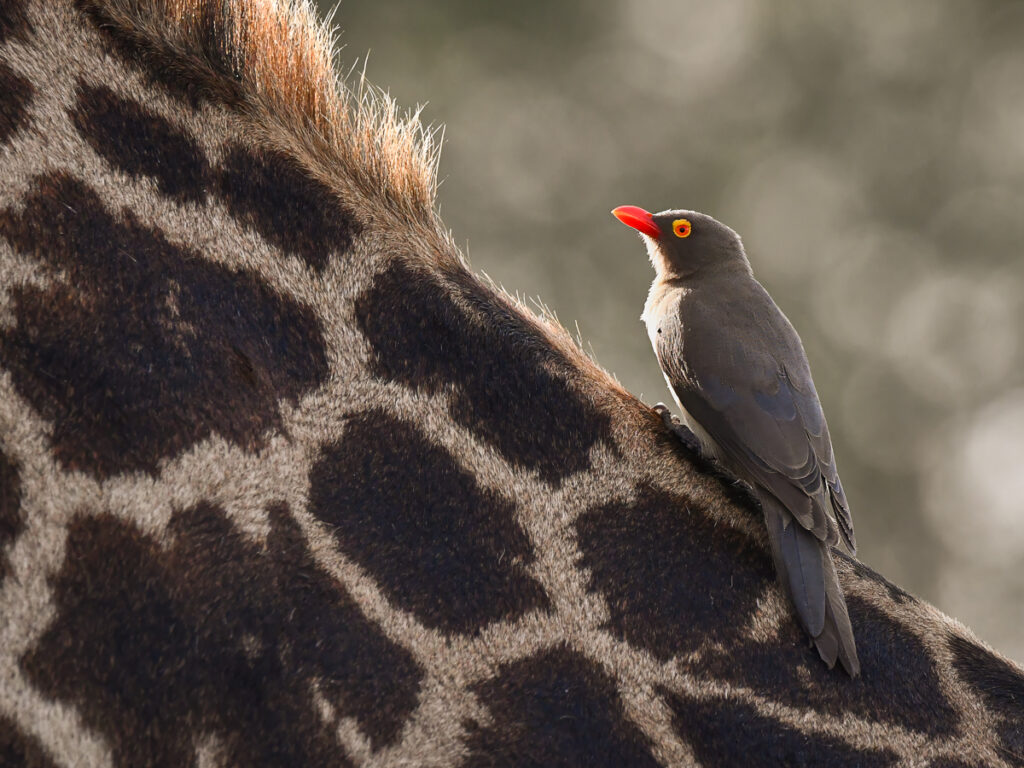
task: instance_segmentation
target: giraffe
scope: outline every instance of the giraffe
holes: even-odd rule
[[[330,36],[305,2],[282,0],[2,0],[0,24],[0,764],[40,766],[175,765],[809,765],[1024,766],[1024,672],[956,622],[853,559],[836,554],[864,669],[858,680],[820,665],[776,586],[764,533],[749,498],[686,451],[653,411],[620,387],[549,317],[536,315],[470,272],[433,208],[436,154],[430,134],[378,93],[346,90],[332,68]]]

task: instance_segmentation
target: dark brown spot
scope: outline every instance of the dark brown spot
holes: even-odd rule
[[[918,637],[875,605],[848,593],[846,598],[862,669],[860,677],[852,679],[837,668],[830,671],[824,666],[794,620],[783,625],[777,641],[761,644],[739,640],[730,647],[710,652],[700,663],[703,674],[743,686],[788,706],[839,718],[849,712],[869,722],[888,723],[937,738],[948,737],[957,731],[960,715],[944,693],[933,658]]]
[[[332,254],[347,253],[360,230],[350,211],[344,209],[329,188],[314,178],[295,161],[280,153],[233,147],[227,154],[219,180],[219,193],[232,215],[244,225],[256,231],[268,242],[285,252],[295,254],[315,270],[323,270]]]
[[[743,702],[711,696],[705,699],[694,699],[662,690],[674,715],[673,725],[680,736],[691,748],[700,763],[707,766],[750,766],[788,768],[816,768],[827,765],[831,768],[872,768],[896,764],[897,757],[893,752],[883,749],[858,749],[834,737],[804,732],[761,714],[751,706]]]
[[[86,726],[104,735],[118,765],[182,766],[194,764],[197,739],[215,737],[225,765],[280,766],[348,765],[336,736],[337,722],[320,716],[318,696],[331,704],[337,717],[354,717],[375,747],[393,741],[416,703],[422,671],[407,652],[390,641],[365,618],[346,591],[314,563],[300,529],[283,506],[270,508],[270,533],[264,545],[252,543],[240,534],[216,506],[201,504],[172,516],[166,548],[131,525],[108,516],[75,519],[69,528],[66,560],[53,582],[56,617],[35,648],[22,659],[22,668],[42,693],[75,706]]]
[[[610,611],[609,629],[616,636],[665,660],[711,645],[694,667],[695,673],[741,685],[794,708],[809,708],[838,717],[849,711],[868,721],[882,721],[942,737],[956,731],[958,714],[944,695],[933,661],[919,640],[873,605],[853,596],[847,599],[863,671],[857,680],[823,665],[792,616],[773,643],[756,643],[746,640],[744,630],[758,608],[757,600],[776,582],[770,556],[752,540],[687,508],[686,500],[653,489],[641,488],[634,504],[610,504],[584,513],[576,524],[582,565],[591,572],[590,588],[605,595]]]
[[[7,546],[13,542],[24,527],[24,520],[21,508],[21,488],[18,467],[0,450],[0,585],[9,571],[10,565],[5,552]]]
[[[685,500],[655,489],[640,488],[636,501],[630,504],[608,504],[586,512],[577,521],[581,566],[591,571],[590,588],[605,595],[610,609],[609,627],[614,635],[635,646],[642,647],[663,660],[695,650],[706,640],[729,642],[757,607],[757,600],[774,579],[771,558],[748,538],[689,509]]]
[[[17,325],[0,333],[0,352],[18,390],[53,426],[53,450],[63,465],[105,477],[124,471],[157,472],[160,459],[175,455],[214,433],[250,451],[262,447],[267,431],[281,427],[279,402],[296,400],[322,382],[328,371],[321,328],[311,309],[271,289],[254,274],[209,263],[198,254],[172,244],[159,231],[144,226],[126,209],[117,218],[105,209],[95,192],[78,181],[59,174],[41,178],[22,212],[0,211],[0,235],[19,251],[38,257],[50,272],[51,282],[47,288],[23,287],[12,290]]]
[[[35,90],[30,82],[16,73],[4,62],[0,60],[0,144],[5,144],[24,123],[27,115],[28,106],[34,95]]]
[[[31,29],[26,14],[24,0],[3,0],[0,4],[0,45],[10,38],[21,38]]]
[[[344,552],[369,572],[391,601],[415,614],[427,626],[465,633],[477,631],[491,621],[514,618],[529,610],[548,607],[548,600],[542,588],[524,569],[534,559],[529,540],[515,520],[515,506],[492,491],[481,489],[467,471],[461,468],[447,451],[434,445],[409,424],[376,410],[350,418],[340,441],[325,447],[311,475],[310,510],[329,525]]]
[[[21,730],[16,723],[0,714],[0,765],[12,768],[56,768],[35,737]]]
[[[192,137],[135,101],[120,97],[107,87],[95,87],[80,83],[77,106],[70,114],[75,126],[92,148],[114,166],[130,176],[152,178],[163,193],[179,201],[200,201],[205,197],[209,176],[209,169],[204,153]]]
[[[508,462],[539,473],[544,480],[553,484],[590,466],[589,450],[601,439],[611,443],[609,418],[573,389],[566,380],[571,365],[527,323],[467,274],[455,276],[461,281],[457,288],[443,287],[435,278],[397,262],[375,280],[373,286],[356,301],[356,321],[374,349],[373,374],[431,394],[451,391],[451,417],[501,452]],[[472,315],[453,300],[451,292],[456,290],[474,309]]]
[[[953,657],[953,665],[961,679],[984,701],[996,720],[995,727],[1001,741],[1001,752],[1006,760],[1015,766],[1024,765],[1024,673],[980,646],[964,638],[955,635],[950,637],[949,644]]]
[[[918,602],[914,596],[889,581],[866,565],[838,550],[833,550],[836,559],[845,560],[860,578],[871,581],[883,588],[893,602],[900,605],[912,604]]]
[[[149,84],[158,86],[193,110],[208,100],[233,105],[239,105],[244,97],[240,84],[244,62],[236,52],[247,48],[244,24],[232,30],[232,35],[224,34],[230,9],[218,0],[192,0],[189,5],[190,31],[198,36],[191,49],[194,55],[183,55],[176,40],[151,33],[151,29],[123,23],[123,18],[112,12],[104,0],[74,0],[75,5],[83,11],[104,36],[108,50],[132,70],[139,71]]]
[[[612,679],[596,664],[562,646],[533,657],[503,666],[497,678],[475,685],[473,690],[488,707],[493,721],[485,726],[468,721],[466,745],[471,753],[462,766],[468,768],[491,766],[616,766],[653,767],[659,765],[651,754],[649,740],[625,715],[621,698]]]

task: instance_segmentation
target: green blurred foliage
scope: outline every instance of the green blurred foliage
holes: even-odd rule
[[[1024,3],[969,0],[862,1],[620,0],[503,3],[393,0],[381,3],[345,3],[334,18],[343,31],[339,60],[346,69],[368,62],[368,78],[409,107],[429,101],[423,117],[446,125],[439,200],[442,215],[477,268],[511,291],[542,298],[571,330],[578,327],[600,362],[647,402],[670,400],[638,316],[652,275],[640,242],[607,213],[618,204],[699,209],[717,216],[742,234],[756,274],[798,328],[807,347],[853,510],[862,560],[962,620],[1006,653],[1024,660],[1024,361],[1021,330],[1024,313]]]

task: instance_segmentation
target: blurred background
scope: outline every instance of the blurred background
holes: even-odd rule
[[[756,275],[798,328],[807,349],[856,523],[860,558],[886,577],[970,625],[986,642],[1024,662],[1024,58],[1024,4],[990,0],[863,0],[859,3],[782,0],[521,0],[515,4],[454,0],[345,2],[334,19],[342,29],[340,61],[346,70],[369,55],[368,78],[409,108],[428,101],[424,120],[447,125],[441,163],[440,212],[473,264],[511,291],[541,298],[574,333],[576,324],[599,362],[646,402],[671,401],[639,317],[653,275],[638,237],[608,214],[619,204],[699,209],[724,221],[742,234]]]

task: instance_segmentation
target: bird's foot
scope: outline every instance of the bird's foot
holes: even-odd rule
[[[739,478],[731,471],[721,464],[717,457],[704,452],[699,440],[693,432],[681,422],[679,418],[674,415],[664,403],[658,403],[652,408],[661,418],[667,429],[675,435],[705,469],[709,471],[734,487],[737,492],[746,497],[756,505],[760,507],[761,502],[753,487],[747,482]]]
[[[682,423],[680,419],[674,415],[666,405],[662,403],[658,403],[653,406],[653,410],[660,415],[665,426],[693,453],[705,459],[698,439],[694,433]]]
[[[704,452],[699,440],[691,430],[662,403],[657,403],[652,409],[660,415],[665,426],[682,442],[684,446],[712,471],[720,475],[739,488],[739,490],[753,496],[753,490],[751,486],[738,478],[721,464],[716,456]]]

